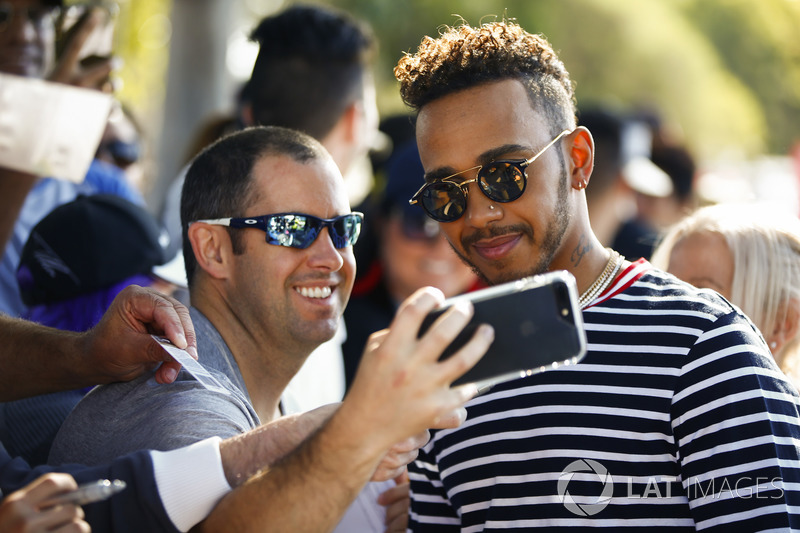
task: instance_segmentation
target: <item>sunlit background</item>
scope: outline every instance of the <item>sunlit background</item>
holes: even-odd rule
[[[622,110],[649,109],[657,112],[697,158],[709,195],[775,197],[797,208],[800,141],[800,0],[505,0],[459,1],[451,0],[334,0],[325,3],[342,8],[371,24],[380,41],[379,56],[375,65],[379,110],[385,115],[403,110],[391,69],[403,52],[413,50],[424,35],[435,35],[442,25],[455,23],[462,17],[471,24],[498,17],[514,18],[529,31],[545,34],[561,56],[576,83],[579,107],[600,103]],[[287,4],[279,0],[120,0],[115,44],[123,63],[118,72],[120,100],[129,105],[145,126],[148,144],[147,195],[154,208],[159,207],[164,187],[187,161],[189,142],[201,123],[213,115],[232,112],[234,97],[240,83],[248,77],[257,50],[246,36],[258,20]]]

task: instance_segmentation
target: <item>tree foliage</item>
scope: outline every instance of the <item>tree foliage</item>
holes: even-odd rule
[[[579,106],[603,103],[630,110],[643,107],[656,110],[679,133],[700,158],[711,158],[732,149],[752,154],[766,150],[783,154],[800,135],[800,6],[797,0],[542,0],[486,0],[478,2],[406,0],[330,0],[333,5],[346,9],[371,23],[381,42],[376,77],[380,85],[380,106],[384,113],[402,110],[391,70],[403,51],[413,51],[424,35],[435,35],[443,24],[457,24],[461,17],[474,26],[487,17],[514,18],[527,30],[547,36],[562,58],[576,83]]]

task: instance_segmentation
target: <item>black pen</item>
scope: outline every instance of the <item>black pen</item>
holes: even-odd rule
[[[71,504],[79,506],[85,505],[107,499],[126,488],[126,482],[119,480],[114,480],[102,479],[80,485],[77,489],[58,496],[48,502],[53,506]]]

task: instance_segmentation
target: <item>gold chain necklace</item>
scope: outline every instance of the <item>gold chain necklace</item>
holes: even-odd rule
[[[612,249],[607,248],[610,253],[610,257],[604,269],[598,277],[586,291],[580,295],[579,300],[580,309],[583,309],[609,286],[614,280],[619,269],[622,265],[623,261],[622,255]]]

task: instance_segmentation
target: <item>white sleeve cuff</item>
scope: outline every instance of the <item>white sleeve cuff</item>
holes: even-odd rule
[[[217,436],[197,442],[189,446],[166,452],[152,451],[151,454],[157,488],[166,512],[173,523],[180,531],[185,532],[207,517],[219,500],[231,490],[224,474],[219,446],[221,439]]]

